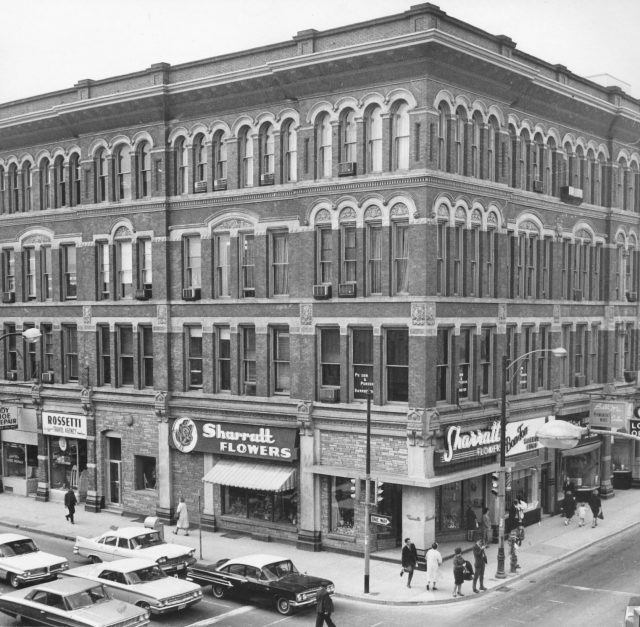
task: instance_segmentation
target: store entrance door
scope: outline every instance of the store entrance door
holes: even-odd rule
[[[109,504],[120,506],[122,502],[121,485],[121,438],[107,437],[107,451],[108,459],[107,463],[108,499]]]

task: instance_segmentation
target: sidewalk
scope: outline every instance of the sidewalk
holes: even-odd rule
[[[263,542],[233,533],[192,530],[189,536],[174,536],[169,528],[164,528],[167,542],[190,546],[196,549],[196,557],[208,562],[255,552],[276,554],[291,558],[301,571],[331,579],[335,582],[337,596],[377,603],[404,605],[450,602],[464,602],[480,596],[473,593],[469,581],[463,585],[464,598],[452,599],[453,578],[451,558],[456,545],[461,546],[469,558],[473,543],[441,543],[439,549],[445,561],[440,570],[440,582],[437,591],[425,591],[425,572],[416,571],[411,589],[406,588],[406,575],[400,579],[400,549],[372,554],[370,564],[370,594],[364,595],[364,558],[323,551],[316,553],[298,550],[293,545]],[[568,527],[560,516],[544,516],[541,522],[526,528],[526,537],[519,551],[520,568],[515,576],[509,573],[508,543],[505,548],[507,579],[496,579],[497,544],[490,545],[487,550],[488,562],[485,579],[486,594],[522,576],[529,576],[538,569],[566,558],[592,544],[640,524],[640,490],[618,490],[613,499],[603,500],[604,518],[596,528],[591,528],[591,514],[588,510],[586,527],[578,528],[576,517]],[[38,502],[33,499],[0,492],[0,511],[5,512],[0,522],[0,532],[18,528],[26,534],[32,531],[74,541],[76,535],[96,536],[114,526],[140,525],[140,517],[132,518],[105,511],[96,514],[87,512],[80,506],[76,511],[76,524],[72,525],[64,519],[66,511],[60,502]]]

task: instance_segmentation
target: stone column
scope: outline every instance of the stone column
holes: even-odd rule
[[[299,508],[298,515],[298,536],[296,545],[298,549],[317,552],[321,550],[320,483],[319,476],[311,472],[304,472],[313,466],[315,459],[315,442],[312,415],[313,404],[308,401],[300,401],[298,404],[297,419],[300,435],[299,479],[298,483],[299,495],[298,504]]]
[[[95,419],[95,406],[92,399],[92,388],[86,387],[81,390],[81,404],[87,421],[87,491],[85,505],[85,511],[97,513],[101,511],[102,498],[98,491],[97,468],[97,437]]]
[[[49,498],[49,458],[48,453],[47,438],[42,431],[42,385],[38,384],[34,384],[31,389],[31,393],[32,401],[36,411],[37,429],[38,453],[38,460],[36,501],[46,502]]]
[[[611,437],[606,435],[602,436],[603,441],[601,451],[601,463],[600,467],[601,471],[600,490],[601,497],[606,499],[615,497],[615,495],[611,479]]]
[[[164,524],[169,524],[172,520],[174,516],[174,510],[171,499],[172,491],[171,452],[169,445],[169,432],[170,426],[169,422],[168,393],[160,390],[156,395],[154,399],[154,411],[158,419],[158,458],[157,479],[158,501],[156,507],[156,514]]]

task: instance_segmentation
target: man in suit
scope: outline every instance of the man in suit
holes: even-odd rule
[[[402,569],[400,575],[401,577],[405,571],[408,573],[407,587],[411,589],[411,583],[417,563],[417,552],[415,546],[407,536],[404,541],[404,545],[402,549],[402,554],[401,558],[402,564]]]
[[[74,524],[75,507],[77,503],[77,500],[74,492],[70,486],[68,486],[68,490],[65,494],[64,500],[64,504],[68,511],[66,518],[68,520],[73,524]]]
[[[484,582],[484,573],[487,560],[485,550],[485,546],[483,538],[479,538],[473,546],[474,564],[473,589],[473,593],[479,593],[477,586],[478,579],[480,582],[480,590],[485,591]]]
[[[336,627],[331,618],[334,608],[333,602],[326,588],[326,583],[321,588],[317,595],[316,620],[316,627],[322,627],[325,623],[330,627]]]

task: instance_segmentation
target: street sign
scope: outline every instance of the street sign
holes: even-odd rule
[[[370,523],[382,526],[387,527],[391,526],[392,520],[391,515],[381,514],[375,514],[371,513],[370,516]]]
[[[630,419],[630,433],[631,435],[640,436],[640,420],[636,420],[632,419],[631,421]]]

